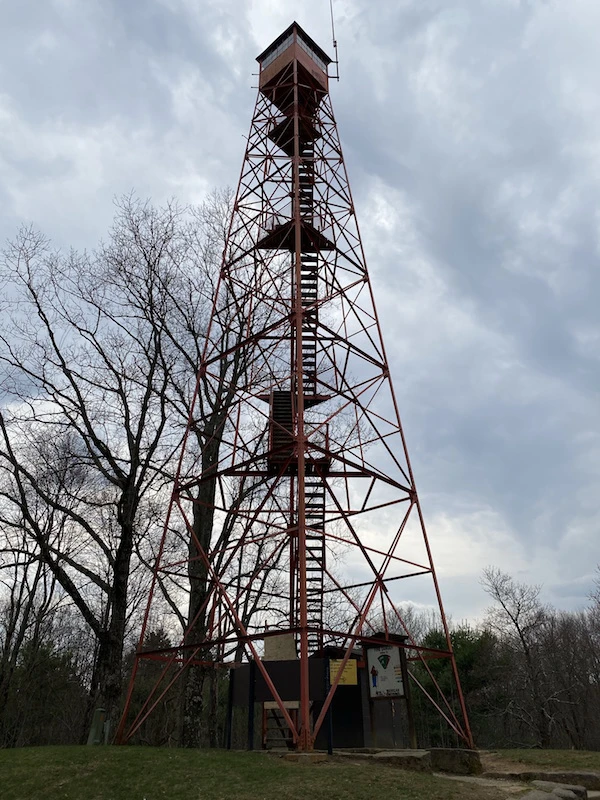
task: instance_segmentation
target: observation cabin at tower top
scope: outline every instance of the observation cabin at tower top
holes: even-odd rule
[[[256,59],[260,65],[259,89],[264,93],[271,95],[270,90],[273,85],[279,81],[282,72],[297,63],[299,84],[306,82],[312,89],[324,94],[328,92],[328,84],[327,67],[333,61],[297,23],[294,22],[270,44]],[[278,105],[277,96],[269,98]]]

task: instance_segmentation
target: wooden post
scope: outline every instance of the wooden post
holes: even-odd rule
[[[410,748],[417,749],[417,741],[411,696],[410,697],[409,681],[405,650],[402,646],[399,650],[405,701],[406,701],[408,728]]]
[[[231,750],[232,740],[233,707],[234,689],[234,682],[235,670],[230,668],[229,673],[229,680],[226,723],[225,738],[225,746],[227,750]]]
[[[247,740],[247,750],[254,750],[254,720],[255,690],[255,681],[256,667],[255,660],[251,659],[249,663],[249,679],[248,702]]]
[[[333,729],[332,708],[333,700],[329,706],[326,713],[328,754],[333,755]],[[326,656],[324,660],[325,668],[325,698],[328,694],[330,689],[330,659]]]

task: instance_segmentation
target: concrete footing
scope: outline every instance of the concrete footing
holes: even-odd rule
[[[331,758],[338,760],[363,760],[393,765],[401,769],[423,772],[446,772],[459,775],[476,775],[481,773],[481,763],[477,751],[454,748],[438,748],[430,750],[381,750],[374,748],[336,749]],[[321,751],[302,752],[279,750],[271,753],[289,761],[307,763],[315,763],[327,760],[329,755]]]
[[[334,757],[370,760],[381,763],[388,763],[400,768],[423,772],[446,772],[463,775],[476,775],[482,772],[481,762],[477,751],[457,748],[438,748],[427,750],[379,750],[372,748],[341,750],[334,751]]]
[[[328,757],[327,753],[316,751],[302,752],[294,751],[290,751],[286,753],[280,754],[283,759],[290,762],[306,764],[312,764],[327,761]]]
[[[433,771],[449,772],[453,774],[468,775],[476,775],[481,774],[482,770],[481,760],[478,751],[474,750],[459,748],[433,748],[429,750]]]

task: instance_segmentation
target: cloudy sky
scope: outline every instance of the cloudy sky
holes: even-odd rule
[[[483,567],[493,564],[528,582],[543,583],[543,598],[561,608],[583,607],[600,557],[600,429],[597,412],[600,383],[600,212],[600,95],[598,91],[600,10],[599,0],[336,0],[336,31],[341,62],[341,82],[332,84],[332,96],[410,449],[447,609],[455,620],[479,616],[487,602],[478,582]],[[236,185],[256,92],[255,57],[295,18],[326,51],[332,51],[328,0],[0,0],[0,240],[8,239],[21,223],[33,222],[59,246],[93,247],[111,224],[114,197],[132,190],[159,203],[174,196],[183,203],[199,203],[213,186]]]

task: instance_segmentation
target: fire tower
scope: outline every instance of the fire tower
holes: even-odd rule
[[[429,698],[462,742],[473,745],[431,554],[394,393],[328,89],[328,56],[295,22],[259,56],[259,88],[185,439],[158,558],[128,699],[117,740],[125,741],[134,733],[176,678],[167,671],[177,664],[179,676],[190,665],[229,666],[249,658],[266,684],[296,747],[311,750],[350,656],[366,642],[384,644],[400,633],[410,660],[418,660],[427,671],[430,657],[450,659],[459,703],[452,705],[440,692]],[[299,666],[297,714],[282,700],[262,650],[265,640],[285,632],[294,640]],[[398,606],[427,590],[441,617],[447,647],[441,650],[420,647],[406,626]],[[161,650],[144,649],[144,635],[152,608],[170,585],[170,605],[190,611],[179,645]],[[164,661],[165,671],[135,721],[126,719],[137,666],[145,658]],[[324,700],[315,711],[309,677],[310,659],[332,644],[339,649],[339,663]],[[212,401],[200,406],[198,399],[203,392]]]

